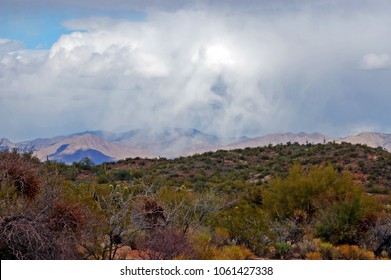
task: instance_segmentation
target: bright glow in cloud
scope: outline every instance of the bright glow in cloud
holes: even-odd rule
[[[391,22],[388,7],[366,13],[366,8],[347,16],[338,12],[339,5],[327,12],[315,5],[310,8],[277,10],[272,13],[232,9],[231,5],[219,10],[187,7],[173,11],[150,11],[146,21],[135,22],[104,17],[75,19],[63,23],[73,32],[64,35],[47,51],[24,50],[20,43],[0,38],[0,114],[0,131],[12,140],[54,135],[90,129],[122,130],[147,127],[191,127],[213,134],[232,136],[252,136],[275,132],[319,131],[331,134],[341,134],[353,127],[367,127],[368,122],[381,130],[389,130],[388,106],[391,102],[389,91],[391,82],[386,72],[357,71],[357,61],[360,61],[360,68],[369,70],[390,67],[391,37],[386,35]]]
[[[214,44],[216,45],[211,45],[207,47],[206,48],[205,53],[201,59],[203,59],[205,64],[209,67],[213,69],[213,68],[217,70],[223,68],[221,67],[234,66],[235,62],[230,51],[223,45]]]

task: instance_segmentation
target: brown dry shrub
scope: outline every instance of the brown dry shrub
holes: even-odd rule
[[[7,183],[14,187],[17,192],[25,196],[29,199],[34,199],[40,191],[40,182],[38,172],[39,167],[38,166],[36,159],[32,157],[31,153],[21,154],[16,150],[10,151],[6,150],[0,152],[0,182],[2,187]]]
[[[146,230],[150,230],[155,229],[166,226],[167,222],[166,220],[164,208],[160,205],[152,198],[140,198],[135,200],[132,204],[132,221],[137,229]]]
[[[154,227],[158,225],[159,224],[159,220],[165,222],[164,209],[154,200],[150,198],[146,198],[144,201],[143,209],[144,213],[144,218],[147,224],[148,224],[152,227]]]
[[[49,225],[52,230],[59,231],[69,231],[75,233],[80,232],[86,224],[86,215],[79,204],[67,204],[63,202],[55,203],[50,215],[49,220]]]
[[[28,195],[8,197],[8,202],[2,205],[2,213],[0,217],[0,255],[1,259],[26,259],[30,260],[71,259],[80,258],[76,246],[83,235],[85,217],[83,209],[78,204],[68,204],[62,195],[62,189],[58,179],[45,176],[41,173],[40,180],[41,178],[40,192],[35,195],[34,202]]]
[[[25,213],[19,215],[11,216],[4,218],[0,224],[0,259],[37,260],[64,259],[74,259],[78,257],[75,248],[75,239],[71,236],[53,232],[48,225],[45,215],[37,215],[33,213]]]
[[[135,243],[136,248],[145,252],[145,258],[149,259],[162,260],[168,260],[173,259],[179,256],[182,258],[192,258],[193,254],[192,247],[184,233],[178,229],[170,226],[167,226],[163,228],[157,228],[146,232],[144,236],[138,238]]]

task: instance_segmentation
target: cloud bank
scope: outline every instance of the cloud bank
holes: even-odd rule
[[[296,5],[292,8],[259,10],[234,9],[236,1],[219,9],[214,6],[190,6],[172,1],[171,11],[156,9],[148,12],[147,20],[134,22],[112,17],[96,17],[73,19],[62,24],[73,32],[61,36],[49,50],[24,50],[22,44],[5,38],[0,40],[0,131],[6,136],[16,140],[67,133],[88,129],[125,130],[136,128],[185,127],[196,128],[208,133],[226,136],[252,136],[275,132],[319,131],[333,135],[345,134],[369,127],[387,132],[391,127],[388,114],[391,101],[389,72],[391,48],[391,39],[388,29],[391,23],[388,6],[357,9],[347,15],[331,5],[325,13],[322,5]],[[380,69],[385,71],[362,71]]]

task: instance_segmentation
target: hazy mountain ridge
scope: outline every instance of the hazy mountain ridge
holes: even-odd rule
[[[71,163],[75,161],[78,161],[84,157],[89,157],[96,163],[100,163],[106,161],[113,161],[128,157],[144,156],[146,157],[151,156],[135,148],[132,149],[128,147],[113,143],[99,136],[88,133],[86,134],[76,135],[69,138],[62,139],[61,141],[55,143],[41,148],[36,151],[36,156],[41,160],[45,160],[48,158],[52,160],[62,161],[66,163]]]
[[[206,134],[196,129],[166,128],[155,131],[144,129],[138,129],[120,133],[115,133],[104,131],[88,131],[50,138],[37,139],[17,143],[13,143],[4,137],[0,144],[0,150],[5,148],[33,149],[40,160],[50,159],[67,163],[78,161],[84,157],[89,157],[96,163],[107,161],[115,161],[131,157],[153,158],[162,157],[172,158],[210,151],[239,149],[253,147],[292,143],[305,144],[309,143],[314,144],[333,142],[339,143],[344,142],[355,144],[363,144],[376,148],[380,146],[391,152],[391,134],[368,132],[342,138],[333,138],[317,132],[313,133],[278,133],[252,138],[245,137],[235,138],[222,138],[214,135]]]
[[[376,148],[377,147],[382,147],[387,150],[391,152],[391,134],[379,133],[364,132],[359,134],[355,136],[349,136],[335,141],[338,143],[343,142],[345,142],[355,144],[365,144],[368,146]]]

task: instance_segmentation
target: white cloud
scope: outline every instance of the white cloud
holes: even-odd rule
[[[347,16],[336,13],[324,14],[321,9],[276,12],[259,16],[258,12],[209,10],[200,8],[179,10],[174,12],[150,12],[147,21],[139,22],[105,18],[91,18],[68,21],[63,24],[75,31],[61,37],[48,52],[17,51],[9,49],[1,52],[4,43],[0,42],[0,118],[9,120],[0,124],[0,129],[18,137],[50,135],[87,129],[108,129],[166,126],[175,127],[194,127],[213,134],[234,135],[255,135],[279,131],[313,131],[325,129],[328,134],[357,123],[379,123],[378,127],[390,127],[385,119],[376,115],[390,99],[384,89],[389,89],[389,82],[380,76],[367,78],[365,71],[356,71],[357,60],[365,53],[375,50],[374,54],[363,58],[361,67],[385,67],[390,58],[376,51],[380,48],[391,52],[391,38],[384,36],[391,21],[386,10],[374,17],[363,12]],[[357,85],[366,79],[367,90]],[[374,101],[373,108],[368,108],[368,98]],[[348,118],[356,115],[367,120]],[[355,114],[365,110],[366,114]]]
[[[22,43],[22,42],[17,41],[4,38],[0,38],[0,56],[2,56],[13,51],[19,50],[23,48],[24,47]]]
[[[391,64],[391,59],[390,55],[384,53],[384,54],[369,53],[365,55],[364,55],[360,62],[360,68],[366,70],[373,70],[386,69],[390,68]]]

